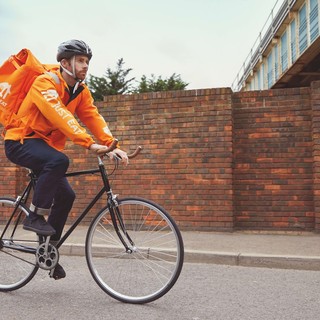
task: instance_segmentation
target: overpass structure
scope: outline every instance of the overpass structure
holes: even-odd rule
[[[263,90],[277,88],[288,88],[309,86],[311,82],[320,79],[320,45],[319,22],[319,14],[320,0],[284,0],[282,4],[277,1],[257,39],[245,61],[231,86],[233,91],[240,91]]]

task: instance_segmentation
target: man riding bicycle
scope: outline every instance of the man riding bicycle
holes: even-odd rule
[[[75,194],[67,180],[64,176],[69,166],[69,159],[62,151],[68,138],[76,144],[88,149],[95,155],[103,155],[114,140],[107,124],[94,105],[92,97],[88,88],[83,82],[87,74],[92,52],[90,48],[85,42],[78,40],[70,40],[60,44],[58,48],[57,59],[61,66],[51,69],[52,73],[44,74],[36,78],[21,106],[18,113],[19,121],[5,132],[5,150],[7,158],[17,165],[29,168],[36,174],[38,178],[30,208],[30,214],[24,222],[24,229],[35,232],[40,235],[51,236],[51,243],[56,243],[60,238],[69,213],[72,207],[75,198]],[[116,155],[126,164],[128,164],[127,153],[118,148],[110,153],[111,158]],[[56,280],[65,277],[65,272],[59,263],[54,270],[53,276]],[[97,139],[98,144],[77,121],[74,114],[81,120]],[[43,215],[48,215],[47,222]]]

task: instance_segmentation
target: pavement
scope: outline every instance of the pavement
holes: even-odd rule
[[[185,262],[190,263],[207,263],[240,266],[275,268],[320,271],[320,234],[309,232],[251,232],[246,231],[228,232],[203,232],[183,231],[182,236],[184,241],[185,253]],[[79,225],[69,237],[59,250],[60,254],[65,255],[84,255],[84,246],[86,234],[88,227]]]
[[[185,231],[182,234],[184,243],[185,253],[185,262],[190,263],[205,263],[220,264],[236,266],[258,267],[320,271],[320,234],[309,232],[240,232],[207,232]],[[65,255],[84,255],[84,247],[85,239],[88,227],[79,225],[62,246],[59,250],[60,254]]]

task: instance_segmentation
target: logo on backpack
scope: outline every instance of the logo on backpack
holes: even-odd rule
[[[0,96],[2,99],[0,100],[6,99],[7,95],[10,94],[11,85],[7,82],[4,82],[0,83]]]

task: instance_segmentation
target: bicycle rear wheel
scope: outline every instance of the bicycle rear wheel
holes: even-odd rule
[[[0,291],[10,291],[18,289],[27,284],[34,276],[38,270],[35,253],[39,242],[38,236],[32,232],[23,230],[22,222],[28,213],[28,210],[22,203],[17,209],[7,229],[0,239]],[[16,199],[6,198],[0,198],[0,237],[3,232],[9,219],[13,213],[16,203]]]
[[[153,301],[161,297],[171,289],[179,277],[183,265],[184,253],[183,241],[179,230],[175,222],[165,210],[151,201],[139,198],[126,198],[118,201],[118,208],[127,232],[134,244],[130,244],[126,236],[122,233],[132,252],[127,252],[115,231],[108,208],[104,208],[94,219],[89,227],[86,242],[86,257],[89,269],[95,281],[109,295],[122,302],[140,304]]]

